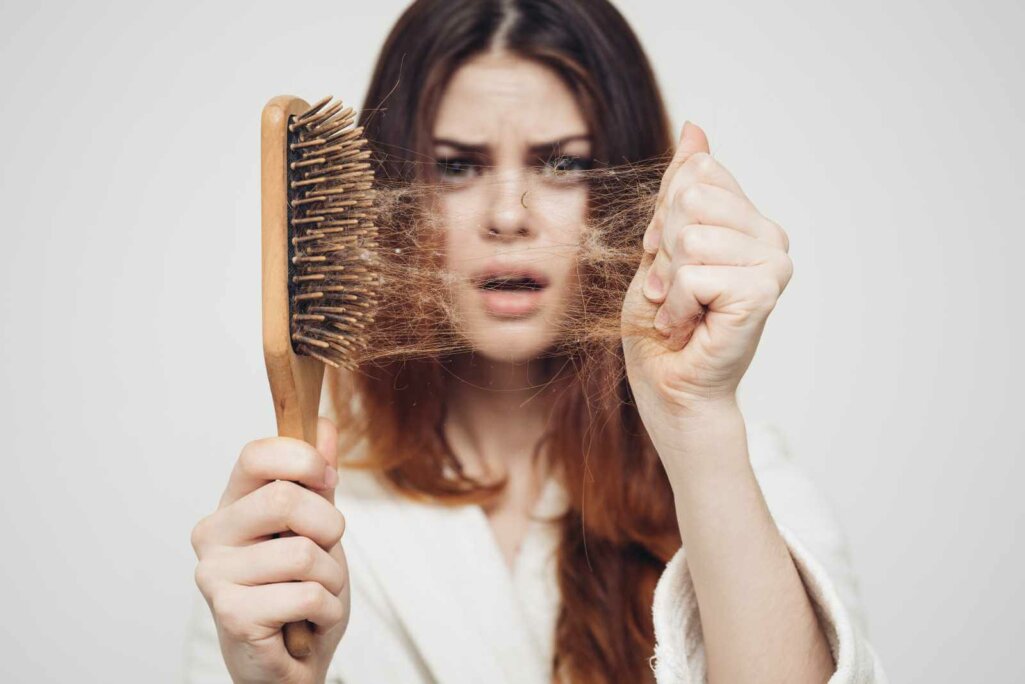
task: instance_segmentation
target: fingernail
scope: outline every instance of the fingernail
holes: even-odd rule
[[[325,488],[330,488],[334,487],[337,482],[338,476],[336,470],[332,466],[328,465],[325,468],[325,473],[324,478]]]
[[[669,326],[669,316],[667,308],[664,306],[659,309],[654,322],[655,329],[664,335],[668,335],[670,331]]]
[[[657,273],[654,269],[651,269],[647,277],[644,290],[646,296],[650,299],[656,299],[662,296],[663,284]]]

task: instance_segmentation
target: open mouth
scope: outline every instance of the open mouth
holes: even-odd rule
[[[546,287],[547,283],[539,279],[529,275],[504,275],[485,278],[479,282],[478,287],[483,290],[521,292],[540,291]]]
[[[548,278],[539,272],[518,268],[505,270],[496,269],[486,270],[475,278],[475,284],[480,294],[485,310],[490,314],[497,317],[522,317],[533,313],[540,309],[544,292],[549,284]]]

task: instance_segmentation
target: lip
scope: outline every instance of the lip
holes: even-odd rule
[[[550,279],[541,271],[529,266],[507,264],[491,263],[473,274],[470,280],[480,295],[486,311],[493,316],[502,317],[522,317],[532,314],[540,308],[545,291],[550,284]],[[541,285],[540,289],[515,291],[505,290],[486,290],[481,287],[488,280],[496,277],[519,278],[530,278]]]

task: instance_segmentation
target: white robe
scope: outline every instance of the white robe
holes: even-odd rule
[[[451,509],[411,501],[391,495],[364,472],[342,468],[335,502],[347,520],[342,542],[349,568],[352,600],[350,621],[327,674],[328,684],[432,683],[549,684],[559,599],[553,555],[558,539],[556,526],[532,520],[510,574],[483,510],[474,504]],[[830,505],[792,459],[779,432],[769,424],[755,423],[747,428],[752,467],[778,528],[787,544],[827,636],[837,668],[829,684],[885,684],[887,679],[868,640],[857,587],[844,537]],[[653,612],[656,646],[649,660],[658,684],[698,684],[706,681],[706,667],[698,608],[686,561],[684,547],[667,564],[654,591]],[[185,679],[188,684],[229,684],[231,680],[222,658],[212,615],[197,589],[186,640]],[[565,491],[553,478],[545,486],[534,513],[546,516],[564,509]]]

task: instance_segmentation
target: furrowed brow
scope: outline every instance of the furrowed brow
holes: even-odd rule
[[[444,145],[453,147],[461,151],[482,154],[488,149],[488,145],[478,144],[473,144],[446,138],[433,138],[433,145]]]
[[[547,142],[538,143],[530,145],[529,151],[534,154],[543,154],[559,148],[577,140],[584,140],[590,142],[593,138],[588,134],[575,134]],[[485,144],[475,144],[456,140],[449,138],[434,138],[432,142],[436,145],[444,145],[453,147],[461,151],[479,154],[483,154],[488,150],[489,146]]]
[[[570,143],[578,140],[591,141],[591,136],[587,134],[575,134],[548,142],[534,144],[529,147],[530,152],[536,154],[542,154],[562,148]]]

